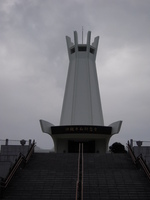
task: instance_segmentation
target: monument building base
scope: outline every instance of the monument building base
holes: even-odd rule
[[[51,136],[53,139],[55,148],[55,152],[60,153],[78,153],[79,145],[79,143],[83,143],[84,149],[84,153],[106,153],[108,149],[108,145],[111,135],[111,127],[97,126],[53,126],[55,127],[51,127]]]

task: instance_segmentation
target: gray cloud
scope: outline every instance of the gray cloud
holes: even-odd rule
[[[87,0],[80,1],[60,0],[34,0],[31,1],[15,0],[0,1],[0,67],[1,71],[0,76],[0,89],[1,93],[0,110],[0,139],[4,139],[8,138],[13,139],[35,139],[38,145],[44,148],[51,148],[53,143],[49,136],[41,132],[38,120],[42,118],[47,120],[58,126],[61,110],[69,60],[68,59],[65,36],[70,35],[73,41],[73,31],[77,29],[79,36],[79,40],[81,43],[81,36],[82,26],[84,26],[84,43],[86,40],[86,34],[88,30],[92,30],[92,38],[98,35],[100,36],[100,42],[97,57],[97,68],[104,115],[105,125],[108,125],[114,121],[119,119],[123,119],[123,125],[120,133],[112,138],[111,142],[115,141],[119,141],[125,144],[129,138],[145,140],[149,140],[149,132],[150,128],[149,121],[150,116],[149,111],[149,107],[150,97],[149,93],[150,77],[150,60],[149,56],[150,48],[149,38],[150,32],[149,22],[150,16],[150,4],[148,0],[126,1],[115,0],[111,1]]]

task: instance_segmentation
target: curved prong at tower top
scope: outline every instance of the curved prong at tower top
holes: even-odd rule
[[[77,31],[74,31],[74,40],[75,46],[78,45],[78,36]]]
[[[67,47],[69,48],[73,46],[74,45],[71,41],[71,38],[67,36],[66,37]]]
[[[94,41],[91,45],[91,31],[88,31],[87,36],[87,40],[86,44],[79,44],[78,39],[78,35],[77,31],[74,31],[74,42],[72,42],[70,37],[66,36],[66,39],[68,51],[69,59],[72,58],[70,57],[76,55],[76,57],[78,53],[82,53],[84,52],[88,55],[90,53],[92,57],[93,55],[94,61],[96,58],[97,50],[98,46],[99,36],[98,36],[94,38]]]
[[[87,36],[87,45],[90,45],[91,35],[91,31],[88,31]]]
[[[94,38],[94,42],[92,44],[93,47],[96,48],[98,47],[99,37],[100,36],[98,36]]]
[[[93,41],[92,45],[95,49],[95,59],[96,57],[98,46],[99,40],[99,36],[98,36],[94,38],[94,43]]]
[[[78,45],[79,44],[78,41],[78,35],[77,31],[74,31],[74,43],[72,42],[70,37],[68,36],[66,36],[67,44],[67,45],[69,48],[75,45],[75,44]],[[92,47],[97,48],[99,39],[99,36],[98,36],[94,38],[94,41],[91,46],[94,46]],[[89,44],[90,46],[91,42],[91,31],[88,31],[87,36],[87,44]]]
[[[67,36],[66,35],[66,40],[68,52],[69,60],[70,58],[70,48],[74,45],[71,41],[71,38]]]
[[[91,35],[91,31],[88,31],[87,36],[87,53],[89,53],[90,49],[90,45]]]

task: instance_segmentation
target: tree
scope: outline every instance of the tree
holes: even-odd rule
[[[124,145],[123,145],[120,143],[116,142],[112,144],[109,148],[111,152],[116,153],[126,153],[126,151]]]

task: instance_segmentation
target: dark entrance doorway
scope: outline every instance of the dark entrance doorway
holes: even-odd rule
[[[83,149],[84,153],[95,153],[95,141],[91,140],[93,141],[68,141],[68,153],[78,153],[79,151],[79,143],[83,143]]]

